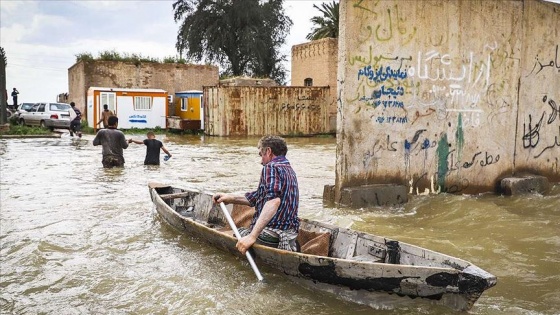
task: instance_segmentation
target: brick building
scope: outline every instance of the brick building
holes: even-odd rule
[[[338,39],[332,38],[326,38],[306,43],[292,46],[291,73],[291,86],[326,86],[330,87],[331,103],[329,107],[329,113],[330,127],[332,131],[336,131],[336,104],[337,82],[338,52]]]
[[[79,61],[68,69],[68,75],[69,89],[68,102],[74,101],[79,109],[85,112],[87,91],[89,87],[133,88],[146,89],[163,89],[173,96],[176,92],[188,90],[202,90],[203,86],[213,86],[218,84],[219,78],[219,71],[217,66],[188,64],[166,63],[145,63],[114,61],[96,61]],[[173,114],[174,108],[170,108],[170,113]]]

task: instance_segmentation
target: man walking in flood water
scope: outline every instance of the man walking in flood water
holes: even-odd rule
[[[75,117],[71,120],[70,125],[70,135],[73,137],[74,133],[80,138],[82,137],[81,128],[81,121],[82,115],[80,110],[76,107],[74,102],[70,102],[71,108],[71,110],[73,110],[75,114]]]
[[[256,243],[291,251],[298,251],[298,246],[296,242],[299,226],[298,212],[299,202],[299,189],[296,175],[289,162],[285,156],[288,150],[284,139],[277,136],[265,136],[260,139],[258,146],[261,162],[263,166],[259,183],[257,190],[240,196],[231,194],[216,194],[213,198],[216,203],[220,202],[247,205],[255,208],[255,212],[249,229],[239,229],[241,237],[236,246],[243,255],[255,243]]]
[[[104,168],[123,167],[125,162],[122,150],[128,148],[128,142],[125,137],[125,136],[121,131],[117,129],[118,125],[118,116],[112,116],[108,118],[108,129],[100,129],[93,141],[93,146],[102,145],[102,163]]]

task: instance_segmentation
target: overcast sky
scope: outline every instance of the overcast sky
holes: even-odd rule
[[[95,57],[102,51],[114,50],[120,53],[139,54],[145,57],[163,58],[177,55],[175,44],[178,25],[173,20],[172,0],[115,1],[76,1],[62,0],[34,1],[0,0],[0,46],[5,49],[8,63],[7,72],[7,89],[9,95],[15,86],[20,93],[18,103],[25,102],[56,101],[56,94],[68,92],[68,68],[75,63],[77,54],[89,52]],[[294,23],[282,53],[290,57],[292,45],[308,42],[305,38],[312,28],[311,18],[321,13],[312,6],[331,1],[302,0],[287,0],[285,4],[286,13]],[[291,67],[289,62],[285,66],[288,71]],[[7,104],[12,104],[12,100],[9,96]]]
[[[176,56],[175,43],[178,26],[173,20],[172,0],[143,1],[51,0],[46,1],[14,0],[0,0],[0,46],[5,49],[8,61],[7,74],[7,83],[8,95],[15,86],[20,92],[18,102],[56,101],[56,94],[68,92],[67,70],[75,63],[77,53],[91,52],[96,58],[100,51],[115,50],[120,53],[135,53],[147,57],[163,58],[170,56]],[[289,57],[285,67],[289,72],[290,62],[291,46],[306,42],[305,38],[312,28],[311,18],[321,13],[312,6],[331,1],[302,0],[286,0],[285,5],[286,13],[294,23],[282,53]],[[559,3],[560,0],[546,0]]]

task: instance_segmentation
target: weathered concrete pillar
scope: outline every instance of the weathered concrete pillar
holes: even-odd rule
[[[333,203],[335,202],[335,185],[326,185],[324,186],[323,197],[323,201]]]
[[[376,184],[374,185],[368,185],[344,188],[341,190],[340,203],[347,206],[358,208],[358,207],[377,206],[390,206],[402,204],[408,202],[407,186],[390,184]]]
[[[501,192],[505,195],[518,195],[523,194],[536,193],[545,194],[550,188],[550,184],[547,178],[543,176],[533,175],[526,175],[519,177],[510,177],[502,179],[500,184]]]

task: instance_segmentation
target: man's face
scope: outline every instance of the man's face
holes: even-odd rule
[[[262,165],[266,165],[268,163],[272,160],[272,152],[270,147],[263,147],[259,149],[259,154],[261,157],[261,163]]]

